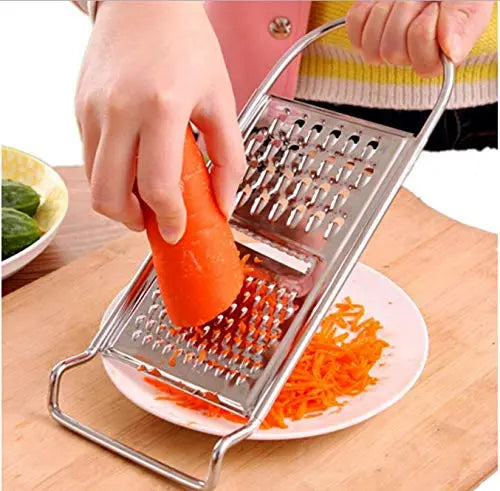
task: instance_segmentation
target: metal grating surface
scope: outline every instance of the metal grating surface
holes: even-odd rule
[[[339,269],[359,230],[358,226],[368,214],[376,192],[381,190],[397,159],[412,135],[283,99],[268,97],[253,125],[245,136],[248,170],[238,193],[236,210],[231,221],[233,227],[250,237],[252,244],[239,245],[242,255],[249,252],[261,259],[259,266],[254,265],[238,297],[228,310],[206,325],[198,328],[181,329],[170,323],[158,291],[154,271],[143,281],[114,335],[103,352],[169,383],[242,415],[249,415],[290,350],[302,326],[294,320],[299,312],[304,320],[307,313],[302,306],[327,265]]]
[[[297,293],[264,278],[270,276],[263,270],[255,267],[256,276],[248,275],[239,296],[228,310],[206,325],[200,327],[180,328],[170,323],[153,274],[144,287],[139,301],[119,334],[105,353],[128,363],[155,376],[163,377],[177,387],[200,395],[204,393],[217,394],[219,405],[240,413],[245,413],[245,409],[256,396],[258,389],[256,382],[264,372],[278,342],[283,338],[292,317],[300,304]]]
[[[335,249],[356,225],[356,220],[378,185],[383,179],[387,170],[400,153],[408,138],[412,135],[378,125],[278,98],[270,97],[252,130],[248,134],[245,141],[248,168],[237,197],[235,219],[247,225],[250,229],[263,232],[285,243],[294,242],[300,247],[307,246],[317,253],[323,254],[327,245],[329,249]]]

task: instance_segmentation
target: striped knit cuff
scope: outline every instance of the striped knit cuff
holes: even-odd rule
[[[419,86],[388,84],[382,85],[375,83],[365,83],[342,79],[300,76],[296,96],[301,99],[376,108],[415,110],[427,110],[433,107],[438,97],[440,86],[435,84],[424,86]],[[464,82],[456,83],[447,108],[454,109],[477,106],[493,103],[498,101],[497,82],[496,78],[472,83]]]
[[[310,47],[303,56],[296,95],[300,99],[378,108],[416,110],[426,110],[433,108],[441,87],[441,78],[426,80],[419,78],[410,67],[376,66],[366,65],[358,54],[338,47],[317,44]],[[492,53],[470,58],[457,68],[455,86],[448,107],[452,109],[482,105],[498,101],[497,82],[497,74],[498,70],[496,53]]]

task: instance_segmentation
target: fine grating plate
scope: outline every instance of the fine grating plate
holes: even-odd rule
[[[422,371],[427,357],[428,349],[427,329],[423,318],[415,304],[402,289],[380,273],[362,264],[358,263],[339,295],[339,300],[349,295],[354,302],[361,303],[365,306],[367,315],[375,317],[384,327],[379,333],[380,337],[387,341],[391,346],[385,349],[380,363],[372,369],[371,374],[379,378],[378,383],[366,392],[350,399],[340,412],[331,410],[318,417],[288,423],[288,429],[277,429],[259,430],[249,438],[257,440],[270,440],[304,438],[340,430],[361,422],[372,417],[392,405],[404,396],[416,382]],[[169,422],[198,431],[215,435],[225,435],[239,426],[223,419],[207,417],[195,411],[180,407],[169,401],[156,400],[157,391],[144,382],[144,374],[111,358],[103,356],[102,360],[108,375],[120,392],[138,406],[151,413]]]

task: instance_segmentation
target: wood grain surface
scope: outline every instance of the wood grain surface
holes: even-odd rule
[[[415,387],[396,405],[366,422],[340,432],[304,440],[273,442],[243,442],[229,452],[225,460],[219,489],[235,491],[378,490],[469,490],[494,471],[497,464],[497,302],[497,237],[455,222],[429,209],[408,192],[402,190],[363,256],[363,261],[398,283],[413,298],[425,317],[430,332],[430,356],[422,376]],[[5,491],[42,489],[143,490],[177,489],[174,485],[69,432],[50,419],[46,406],[49,369],[58,361],[85,348],[96,331],[104,309],[130,278],[148,249],[142,235],[129,234],[3,298],[3,483]],[[106,376],[98,358],[64,377],[62,387],[62,406],[69,414],[155,457],[201,477],[205,475],[208,457],[214,438],[166,423],[134,406],[116,391]]]
[[[84,173],[83,167],[59,167],[55,170],[61,175],[67,186],[69,193],[69,203],[68,212],[55,238],[43,253],[21,270],[2,284],[2,295],[5,295],[59,268],[81,256],[101,247],[107,242],[127,233],[125,227],[97,214],[91,209],[89,186]]]

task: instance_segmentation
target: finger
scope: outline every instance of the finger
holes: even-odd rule
[[[241,132],[237,121],[236,112],[230,108],[224,109],[224,104],[216,104],[218,109],[209,117],[205,114],[199,115],[193,112],[193,122],[198,125],[203,134],[208,153],[213,164],[211,175],[212,186],[218,206],[224,215],[229,218],[233,211],[236,192],[246,169],[246,162]]]
[[[442,65],[440,59],[440,51],[437,42],[437,25],[439,13],[439,8],[436,2],[432,2],[425,7],[422,11],[415,19],[408,30],[407,42],[408,46],[408,51],[412,65],[417,73],[424,77],[433,77],[439,75],[442,71]]]
[[[380,54],[381,42],[386,23],[388,19],[394,4],[393,2],[377,2],[372,8],[364,27],[361,39],[361,49],[363,57],[366,62],[373,64],[381,64],[383,61]]]
[[[391,11],[384,29],[380,45],[380,56],[384,62],[393,65],[410,65],[411,61],[408,53],[407,40],[407,32],[412,22],[425,7],[425,2],[419,1],[406,1],[404,2],[396,2]]]
[[[176,244],[184,234],[186,226],[186,211],[182,193],[181,181],[184,143],[189,116],[182,117],[179,112],[172,111],[160,118],[154,118],[141,129],[137,175],[138,192],[141,198],[156,214],[160,233],[165,241],[171,244]]]
[[[346,26],[349,38],[353,47],[359,50],[361,49],[361,40],[364,27],[374,3],[370,1],[357,1],[350,8],[346,16]]]
[[[494,5],[493,1],[455,1],[453,2],[442,2],[440,5],[440,14],[438,24],[437,35],[439,44],[446,55],[456,64],[461,63],[468,54],[477,40],[488,26]]]
[[[121,222],[133,231],[140,231],[144,228],[142,212],[138,198],[133,192],[133,188],[135,180],[135,155],[137,147],[137,134],[133,127],[117,122],[117,124],[107,124],[103,131],[97,150],[91,177],[91,188],[93,208],[100,213],[114,220]]]

